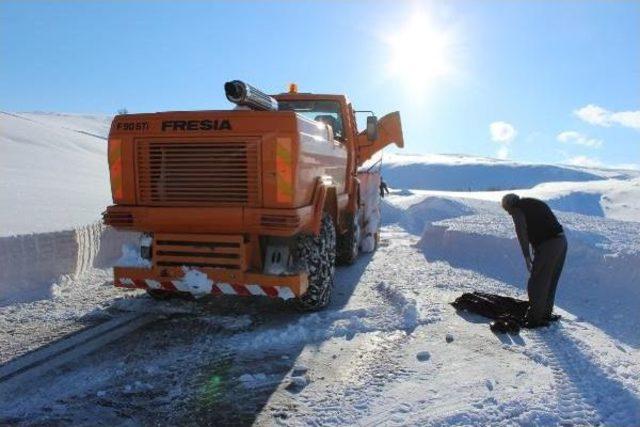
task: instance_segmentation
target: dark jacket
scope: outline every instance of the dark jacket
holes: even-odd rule
[[[557,236],[563,232],[563,228],[547,204],[539,200],[532,198],[521,198],[518,201],[512,214],[514,221],[518,237],[523,253],[527,257],[530,255],[529,250],[529,243],[535,248],[541,243]]]

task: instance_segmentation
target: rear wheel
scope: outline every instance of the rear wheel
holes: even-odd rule
[[[299,310],[309,311],[320,310],[328,305],[330,301],[334,283],[336,252],[336,235],[334,226],[331,216],[325,213],[322,219],[321,229],[318,236],[308,235],[298,236],[296,246],[296,256],[301,269],[308,273],[308,285],[307,292],[293,301]]]
[[[194,299],[194,296],[188,292],[170,291],[159,289],[147,289],[146,291],[149,296],[156,300],[160,301],[172,299],[181,299],[190,300]]]
[[[338,239],[337,246],[337,260],[339,264],[344,264],[349,265],[354,263],[357,259],[359,251],[361,231],[359,219],[359,209],[353,214],[349,213],[347,219],[347,231]]]
[[[146,291],[149,296],[156,300],[167,300],[172,298],[175,296],[175,292],[168,291],[159,289],[147,289]]]

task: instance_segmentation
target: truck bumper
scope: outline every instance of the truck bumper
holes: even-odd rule
[[[188,292],[197,296],[210,294],[215,296],[226,295],[251,296],[266,296],[272,298],[289,299],[301,296],[306,292],[308,283],[306,273],[300,273],[295,275],[275,276],[236,270],[184,267],[162,268],[114,267],[114,286],[125,288],[153,289],[177,292]]]

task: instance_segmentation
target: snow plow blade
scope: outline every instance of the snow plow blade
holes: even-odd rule
[[[226,295],[247,296],[264,296],[272,298],[289,299],[303,295],[307,289],[307,273],[300,273],[295,275],[277,276],[226,269],[179,267],[164,268],[114,267],[114,283],[116,287],[152,290],[163,290],[173,292],[188,292],[198,296],[203,296],[209,294],[216,296]]]

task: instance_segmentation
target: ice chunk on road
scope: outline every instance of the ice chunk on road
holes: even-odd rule
[[[308,369],[306,366],[302,365],[296,365],[293,369],[291,375],[292,377],[296,377],[304,375],[308,370]]]
[[[427,351],[421,351],[416,354],[416,356],[417,360],[422,361],[427,361],[429,360],[431,356],[429,352]]]
[[[179,291],[188,292],[196,296],[203,296],[211,293],[213,281],[209,279],[205,273],[197,270],[186,268],[182,268],[185,272],[185,276],[180,280],[173,281],[173,283]]]

